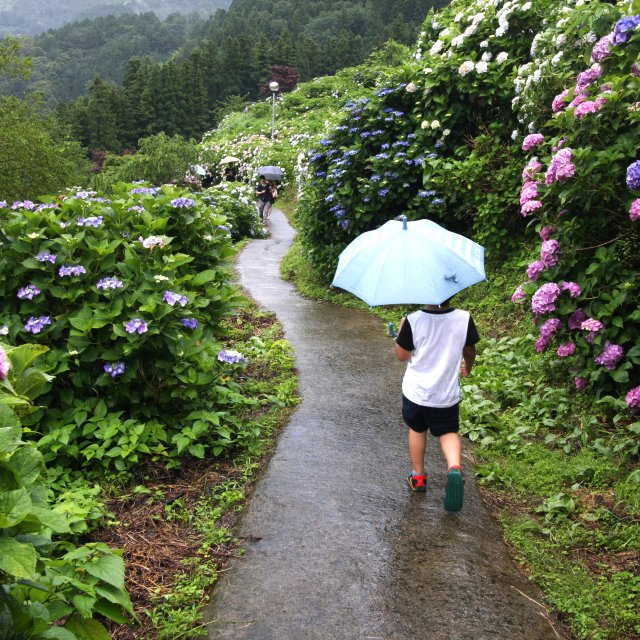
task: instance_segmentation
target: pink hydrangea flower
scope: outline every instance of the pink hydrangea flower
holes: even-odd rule
[[[546,268],[545,263],[539,260],[530,264],[527,269],[527,277],[532,281],[537,281],[540,275]]]
[[[514,304],[520,303],[525,299],[526,295],[522,288],[522,286],[518,286],[515,290],[513,294],[511,299]]]
[[[530,181],[534,179],[534,174],[541,172],[542,168],[542,165],[535,156],[529,162],[524,169],[522,174],[522,178],[524,182]]]
[[[588,318],[585,312],[582,308],[578,308],[573,314],[571,314],[568,320],[568,324],[569,328],[574,330],[582,328],[582,323]]]
[[[597,332],[601,331],[604,327],[603,323],[598,320],[592,318],[588,318],[582,322],[580,328],[586,330],[593,332]]]
[[[0,349],[0,379],[5,380],[11,367],[11,365],[5,352],[1,346]]]
[[[537,133],[528,135],[524,138],[522,145],[522,150],[527,151],[534,147],[539,146],[544,140],[544,135]]]
[[[524,183],[521,189],[520,196],[520,204],[524,205],[527,201],[535,199],[538,197],[538,181],[528,181]]]
[[[560,287],[555,283],[551,282],[543,285],[539,288],[533,296],[531,306],[533,312],[538,315],[549,313],[555,310],[555,302],[560,293]]]
[[[555,318],[550,318],[544,322],[540,329],[540,337],[547,339],[551,339],[562,327],[562,320]]]
[[[557,350],[557,355],[562,358],[568,357],[574,354],[576,350],[576,344],[570,341],[560,345]]]
[[[578,377],[575,378],[575,386],[577,390],[581,390],[587,387],[588,385],[588,381],[584,378],[578,376]]]
[[[631,204],[629,212],[630,219],[634,222],[640,220],[640,199],[635,199]]]
[[[535,345],[535,350],[539,353],[547,349],[550,343],[550,340],[542,337],[540,337],[536,340]]]
[[[576,91],[572,100],[568,105],[569,108],[574,108],[576,107],[587,99],[587,93],[584,91]]]
[[[542,206],[542,202],[538,200],[528,200],[522,205],[521,210],[521,214],[525,217]]]
[[[596,363],[603,366],[609,370],[614,370],[624,355],[624,349],[619,345],[614,344],[606,340],[604,350],[594,359]]]
[[[599,103],[598,101],[584,101],[575,108],[574,115],[576,118],[580,119],[591,113],[597,113],[600,109],[603,103]]]
[[[552,110],[555,114],[560,111],[564,108],[565,104],[565,98],[567,98],[569,94],[569,90],[567,89],[562,92],[555,97],[552,103]]]
[[[547,240],[542,243],[540,255],[541,255],[541,259],[545,266],[550,267],[556,266],[558,262],[558,254],[560,250],[560,245],[558,241],[554,239]]]
[[[627,405],[631,408],[640,408],[640,385],[630,390],[626,395],[626,401]]]
[[[574,176],[576,171],[576,167],[572,162],[572,151],[569,147],[558,151],[556,155],[552,158],[551,163],[546,173],[545,180],[546,184],[551,184],[557,180],[559,181],[563,181]]]

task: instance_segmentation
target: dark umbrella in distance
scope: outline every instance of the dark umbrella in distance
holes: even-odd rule
[[[284,171],[280,167],[274,166],[262,166],[257,169],[256,172],[258,176],[264,176],[268,180],[281,181],[284,176]]]

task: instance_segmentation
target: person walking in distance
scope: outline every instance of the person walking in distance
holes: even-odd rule
[[[257,202],[256,206],[261,220],[264,221],[265,211],[270,205],[272,201],[272,196],[271,191],[267,182],[265,176],[260,176],[260,181],[256,188],[256,192]]]
[[[476,344],[479,340],[479,334],[469,312],[451,307],[449,299],[440,305],[426,305],[424,309],[411,313],[402,319],[395,346],[396,357],[401,361],[408,362],[402,384],[402,411],[403,419],[408,427],[408,446],[412,469],[407,479],[410,488],[416,492],[425,492],[427,488],[427,476],[425,470],[426,437],[429,430],[438,439],[448,467],[444,506],[447,511],[460,511],[463,505],[464,482],[461,464],[461,442],[459,434],[460,375],[465,377],[470,374],[476,355]]]

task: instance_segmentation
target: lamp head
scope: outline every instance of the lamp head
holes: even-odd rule
[[[279,83],[275,81],[271,81],[269,85],[269,89],[272,93],[276,93],[279,89]]]

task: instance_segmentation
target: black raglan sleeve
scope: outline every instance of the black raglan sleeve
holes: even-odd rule
[[[396,339],[396,343],[402,348],[408,351],[413,351],[415,348],[413,341],[413,338],[411,326],[406,316]]]

